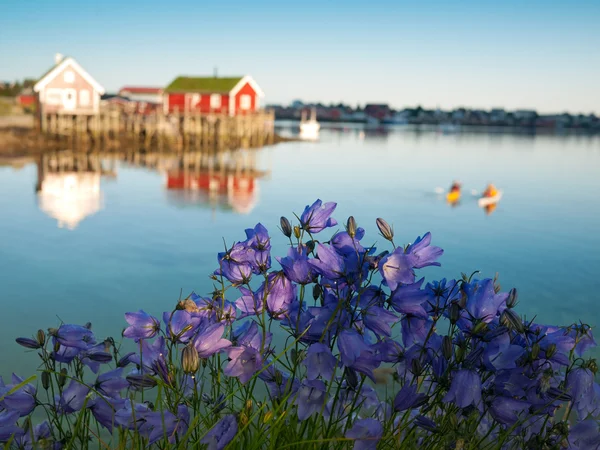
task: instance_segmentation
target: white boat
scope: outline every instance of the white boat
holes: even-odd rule
[[[479,207],[483,207],[491,205],[496,203],[500,201],[502,197],[502,191],[499,190],[495,196],[491,197],[481,197],[478,201],[478,203]]]
[[[316,111],[313,107],[311,117],[307,119],[305,114],[303,110],[300,125],[300,137],[303,139],[317,139],[320,129],[320,125],[316,119]]]

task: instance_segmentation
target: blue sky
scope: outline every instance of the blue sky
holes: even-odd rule
[[[359,103],[387,102],[396,107],[417,106],[450,108],[460,106],[482,107],[535,108],[543,112],[568,111],[600,114],[600,1],[437,1],[313,1],[289,2],[228,0],[224,2],[144,0],[114,1],[49,0],[39,1],[3,0],[0,18],[0,81],[40,76],[52,63],[56,51],[76,58],[110,93],[123,85],[165,85],[178,75],[212,75],[215,65],[221,75],[251,74],[266,92],[266,102],[288,102],[297,98],[310,101]]]

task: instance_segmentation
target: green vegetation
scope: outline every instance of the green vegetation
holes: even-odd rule
[[[21,93],[22,90],[24,89],[33,87],[37,80],[31,79],[24,79],[22,82],[17,81],[13,83],[0,82],[0,97],[14,97]]]
[[[231,91],[242,78],[243,77],[231,77],[227,78],[213,77],[178,77],[164,90],[167,92],[217,92],[226,93]]]

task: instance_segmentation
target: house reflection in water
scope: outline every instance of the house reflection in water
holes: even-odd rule
[[[57,220],[59,228],[75,229],[83,219],[98,212],[102,208],[103,202],[102,193],[100,189],[100,180],[102,176],[115,176],[115,170],[105,170],[98,154],[77,153],[65,151],[43,154],[37,162],[38,176],[36,188],[38,205],[41,210],[51,217]]]
[[[213,209],[229,210],[241,214],[247,214],[251,212],[258,202],[259,187],[259,178],[266,174],[256,169],[256,150],[235,150],[230,152],[206,153],[197,154],[193,153],[185,154],[178,162],[177,167],[166,168],[166,185],[169,201],[182,206],[203,204],[208,205]]]
[[[211,174],[207,173],[193,174],[180,171],[172,171],[167,173],[167,189],[169,193],[169,199],[178,204],[207,204],[214,208],[229,210],[243,214],[249,214],[256,205],[259,191],[258,180],[251,175],[241,175],[215,173]]]

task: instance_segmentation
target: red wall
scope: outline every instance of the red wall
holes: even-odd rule
[[[177,109],[182,113],[186,111],[186,110],[196,112],[207,113],[211,112],[218,113],[229,113],[229,95],[221,95],[221,108],[210,108],[210,100],[211,94],[200,94],[200,100],[195,104],[191,104],[193,93],[185,94],[178,93],[176,94],[170,93],[172,94],[168,94],[168,108],[169,112],[173,112]]]
[[[257,108],[257,97],[256,93],[249,83],[246,83],[235,96],[235,110],[236,114],[243,114],[247,112],[255,111]],[[240,100],[242,95],[251,95],[251,106],[249,110],[241,110],[240,105]]]
[[[32,94],[24,94],[18,96],[17,99],[18,104],[22,106],[27,106],[34,105],[36,102],[36,96]]]
[[[200,94],[200,100],[194,105],[190,104],[193,93],[184,94],[182,93],[165,94],[168,95],[168,112],[174,112],[177,108],[182,114],[185,110],[203,113],[215,112],[213,113],[229,113],[229,102],[230,96],[226,94],[221,94],[221,108],[211,109],[210,104],[210,100],[211,94]],[[242,114],[258,110],[257,97],[256,93],[249,83],[246,83],[235,96],[234,102],[235,114]],[[240,109],[241,97],[244,95],[250,95],[251,99],[250,109],[244,110]]]

